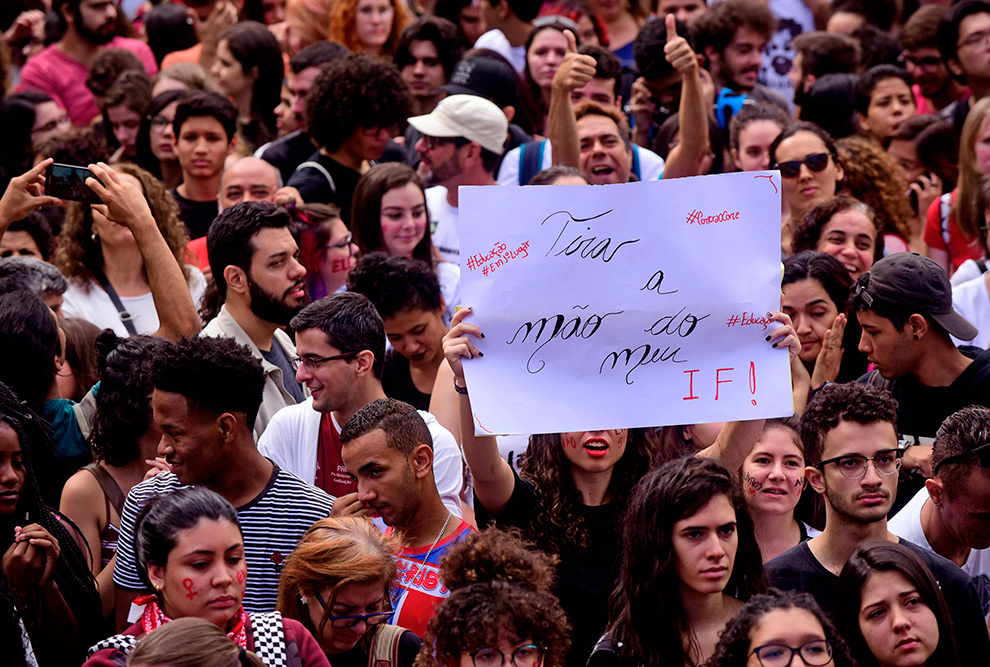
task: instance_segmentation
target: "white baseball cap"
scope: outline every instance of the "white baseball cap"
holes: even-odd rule
[[[503,153],[508,131],[508,121],[501,109],[487,99],[475,95],[460,94],[449,96],[441,100],[431,114],[412,117],[408,119],[409,124],[425,135],[442,138],[463,137],[498,155]]]

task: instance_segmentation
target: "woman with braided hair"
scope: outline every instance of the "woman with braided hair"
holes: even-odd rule
[[[3,537],[0,546],[4,551],[0,568],[0,650],[6,665],[71,665],[80,663],[87,645],[100,635],[103,616],[99,597],[85,557],[73,536],[79,534],[75,526],[53,512],[43,503],[31,460],[34,453],[49,447],[47,432],[38,418],[10,388],[0,382],[0,533]]]

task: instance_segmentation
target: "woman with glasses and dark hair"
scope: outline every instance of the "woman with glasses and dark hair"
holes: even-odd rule
[[[358,249],[352,234],[340,217],[338,208],[331,204],[307,204],[287,207],[293,220],[292,232],[298,243],[300,255],[299,260],[306,269],[306,287],[312,301],[334,294],[345,286]]]
[[[309,529],[285,563],[281,573],[277,608],[285,618],[298,620],[311,632],[334,667],[374,667],[377,659],[398,658],[391,667],[411,667],[422,642],[413,632],[388,624],[393,614],[388,590],[397,576],[396,554],[398,546],[365,517],[351,516],[319,520]]]
[[[569,653],[568,622],[558,600],[549,591],[554,575],[555,561],[513,533],[491,528],[479,533],[473,533],[450,549],[440,565],[440,578],[451,591],[450,597],[440,602],[430,623],[414,667],[562,667]]]
[[[779,169],[781,173],[782,210],[782,251],[785,257],[790,254],[794,226],[814,207],[836,196],[838,185],[844,177],[843,169],[834,140],[816,124],[805,122],[796,122],[785,129],[770,145],[770,169]]]
[[[139,638],[176,619],[192,617],[205,619],[217,626],[237,645],[262,657],[267,664],[289,667],[329,667],[329,663],[310,633],[299,622],[275,613],[246,613],[241,605],[246,585],[247,571],[244,542],[235,508],[219,495],[201,486],[180,489],[157,498],[146,507],[137,521],[135,543],[139,575],[152,594],[137,598],[133,604],[142,609],[139,620],[121,633],[90,647],[90,657],[83,667],[124,667]]]
[[[180,99],[186,90],[174,89],[161,93],[153,98],[146,110],[139,129],[137,141],[137,164],[162,181],[166,189],[173,190],[182,180],[182,175],[175,149],[176,142],[173,127],[175,112]]]
[[[960,663],[948,608],[935,577],[918,555],[904,545],[894,542],[877,540],[863,543],[845,564],[839,579],[835,616],[842,634],[848,640],[860,667],[900,667],[915,666],[936,667],[958,667]]]
[[[69,129],[71,123],[67,114],[46,94],[39,91],[28,90],[20,92],[13,93],[0,100],[0,125],[4,130],[4,140],[0,149],[0,165],[8,180],[29,170],[33,164],[36,149],[44,140],[57,132]]]
[[[712,658],[705,667],[787,667],[799,665],[811,667],[854,667],[855,663],[850,656],[847,646],[831,622],[810,595],[802,592],[772,589],[765,594],[755,596],[748,601],[728,625],[719,640]]]

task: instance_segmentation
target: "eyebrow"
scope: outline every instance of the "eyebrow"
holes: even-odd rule
[[[280,251],[269,255],[268,259],[270,260],[280,258],[285,256],[289,254],[288,253],[287,251]]]
[[[200,555],[209,555],[214,553],[214,551],[210,549],[202,548],[204,549],[198,549],[188,552],[181,557],[186,558],[191,556]],[[238,548],[243,548],[243,543],[239,542],[225,549],[224,552],[225,553],[229,552]]]
[[[371,468],[382,466],[379,462],[375,461],[370,461],[358,469],[358,472],[363,472]]]

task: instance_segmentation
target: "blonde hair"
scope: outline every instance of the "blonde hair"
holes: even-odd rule
[[[335,600],[343,587],[351,583],[366,584],[380,582],[387,599],[389,588],[397,573],[396,558],[399,546],[396,539],[384,536],[371,521],[362,517],[324,518],[311,526],[286,561],[280,576],[277,610],[285,617],[298,620],[318,638],[322,636]],[[307,605],[300,598],[312,596],[322,587],[330,588],[331,592],[318,628],[313,628]]]
[[[185,617],[170,622],[153,631],[141,639],[128,657],[127,663],[128,667],[265,667],[265,663],[256,655],[238,646],[218,627],[205,619],[193,617]]]
[[[959,177],[956,196],[952,206],[952,214],[958,226],[966,238],[971,240],[977,237],[984,222],[984,212],[978,206],[978,194],[980,190],[980,180],[982,176],[977,169],[975,155],[975,144],[980,133],[990,117],[990,99],[984,98],[975,103],[966,118],[961,135],[959,155]]]

